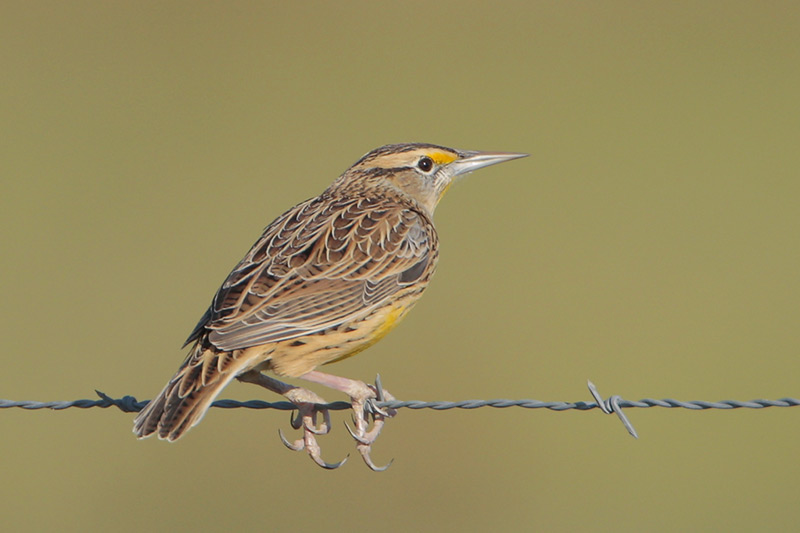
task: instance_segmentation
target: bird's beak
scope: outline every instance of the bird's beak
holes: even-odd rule
[[[530,154],[519,153],[499,152],[462,152],[463,156],[451,163],[452,173],[453,177],[461,175],[492,165],[520,158],[526,157]]]

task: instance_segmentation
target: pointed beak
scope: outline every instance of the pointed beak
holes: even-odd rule
[[[452,172],[453,177],[461,175],[492,165],[520,158],[526,157],[530,154],[519,153],[499,152],[462,152],[462,157],[451,163]]]

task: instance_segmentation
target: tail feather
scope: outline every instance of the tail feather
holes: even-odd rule
[[[193,348],[190,356],[157,397],[150,401],[135,419],[133,431],[139,438],[144,438],[156,433],[160,439],[174,441],[199,422],[225,386],[240,373],[247,369],[247,360],[243,357],[237,357],[242,352],[219,352],[213,349],[203,349],[199,343]]]

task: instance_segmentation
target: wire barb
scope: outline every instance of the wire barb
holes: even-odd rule
[[[620,404],[623,400],[619,395],[613,395],[604,401],[592,381],[588,380],[587,384],[590,392],[594,398],[596,403],[605,414],[616,414],[632,437],[638,439],[638,435],[635,429],[627,417],[622,411]]]

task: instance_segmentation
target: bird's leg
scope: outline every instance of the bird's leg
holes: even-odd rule
[[[331,426],[329,410],[325,409],[319,410],[323,417],[323,422],[317,427],[317,405],[328,403],[323,399],[308,389],[290,385],[268,376],[256,370],[251,370],[236,377],[239,381],[256,384],[281,395],[285,397],[298,408],[298,414],[290,421],[293,429],[303,429],[303,437],[292,443],[287,440],[279,429],[280,440],[291,450],[298,451],[305,449],[313,461],[320,466],[327,469],[335,469],[345,463],[347,457],[337,463],[327,463],[321,457],[321,450],[316,439],[316,435],[327,434]]]
[[[383,471],[390,466],[391,462],[383,467],[377,467],[370,458],[371,446],[380,434],[386,418],[396,416],[396,409],[382,409],[376,405],[376,401],[394,400],[393,396],[379,386],[368,385],[361,381],[340,377],[317,371],[312,371],[301,376],[302,379],[323,385],[345,393],[351,398],[351,404],[354,414],[355,432],[348,427],[347,428],[351,435],[357,442],[356,447],[368,467],[376,471]],[[368,430],[370,416],[373,422],[372,428]]]

